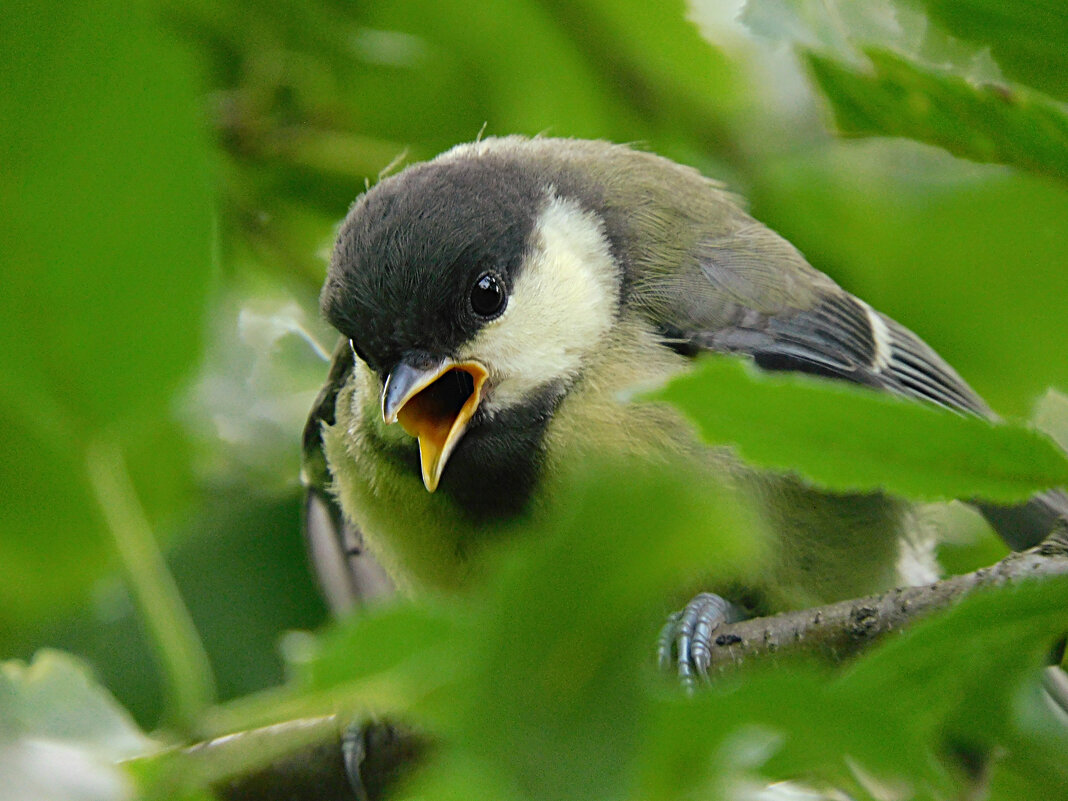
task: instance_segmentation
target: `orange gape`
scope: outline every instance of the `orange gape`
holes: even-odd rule
[[[482,388],[488,376],[486,369],[476,361],[449,365],[429,385],[407,400],[397,413],[397,420],[408,434],[418,439],[422,476],[426,488],[431,492],[436,489],[442,469],[465,430],[481,399]],[[470,377],[471,386],[469,391],[460,373]]]

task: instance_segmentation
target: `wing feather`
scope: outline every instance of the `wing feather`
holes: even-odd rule
[[[769,229],[750,220],[735,224],[732,230],[697,245],[694,265],[683,282],[688,291],[673,304],[662,301],[670,295],[658,287],[658,325],[672,340],[684,342],[689,353],[702,350],[748,354],[764,369],[797,371],[837,378],[932,402],[951,409],[992,418],[990,408],[938,354],[911,331],[857,299],[808,264],[795,247]],[[704,285],[694,286],[698,274]]]
[[[749,220],[736,225],[732,233],[720,234],[697,246],[694,264],[686,268],[679,284],[686,289],[672,294],[665,281],[653,282],[647,287],[654,299],[644,305],[664,335],[666,345],[691,356],[703,350],[750,355],[763,369],[797,371],[853,382],[995,421],[996,415],[947,362],[910,330],[855,298],[810,265],[793,246],[766,227]],[[1003,507],[980,502],[975,504],[1011,547],[1019,549],[1036,545],[1049,534],[1058,520],[1068,520],[1068,494],[1053,489],[1015,507]]]

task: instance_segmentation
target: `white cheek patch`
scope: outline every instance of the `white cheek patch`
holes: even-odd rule
[[[570,381],[578,374],[584,358],[612,326],[618,303],[619,270],[611,254],[600,221],[573,201],[554,197],[542,208],[532,236],[532,247],[514,285],[509,288],[508,306],[499,318],[486,325],[464,349],[460,357],[479,360],[489,368],[490,395],[484,405],[491,412],[525,401],[533,390],[557,380]]]

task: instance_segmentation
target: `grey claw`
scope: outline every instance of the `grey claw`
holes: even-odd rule
[[[714,633],[722,624],[742,619],[743,615],[734,605],[717,595],[709,593],[701,593],[693,598],[684,609],[669,616],[658,638],[658,662],[662,670],[669,670],[673,664],[679,678],[687,689],[693,690],[697,677],[707,681]]]
[[[657,653],[659,669],[666,672],[672,667],[674,646],[677,628],[682,615],[681,611],[669,615],[658,636]]]
[[[383,721],[351,724],[342,733],[342,753],[344,766],[351,789],[357,801],[374,801],[388,796],[390,792],[422,759],[430,744],[423,736],[405,727],[399,727]]]
[[[357,801],[368,801],[368,793],[362,778],[362,767],[367,755],[367,749],[365,739],[366,727],[357,723],[346,727],[342,735],[342,752],[345,767],[350,786]]]

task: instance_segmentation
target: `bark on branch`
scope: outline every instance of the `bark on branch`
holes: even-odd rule
[[[894,589],[889,592],[804,610],[722,625],[717,629],[709,667],[709,673],[780,653],[819,653],[838,660],[848,657],[886,633],[901,629],[921,617],[949,607],[967,594],[979,588],[995,587],[1040,577],[1068,574],[1068,530],[1062,527],[1040,545],[1030,550],[1011,554],[993,566],[923,586]]]

